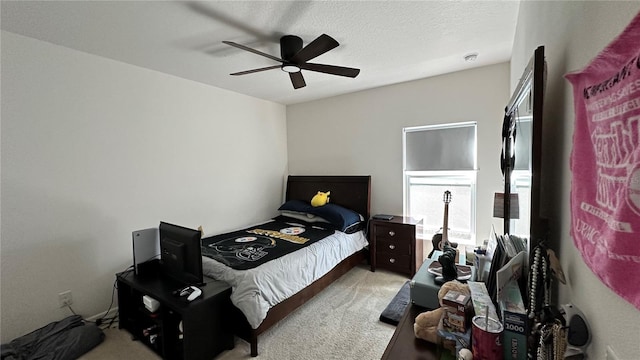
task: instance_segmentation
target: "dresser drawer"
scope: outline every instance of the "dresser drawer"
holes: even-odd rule
[[[379,267],[403,273],[411,273],[411,255],[398,255],[381,252],[376,253],[376,260]]]
[[[382,252],[390,254],[401,255],[412,255],[412,243],[409,239],[393,238],[391,239],[378,237],[376,245],[378,252]]]
[[[375,227],[374,232],[375,231],[376,240],[388,240],[403,241],[408,242],[415,237],[415,227],[411,226],[405,226],[388,224],[375,224],[374,227]]]

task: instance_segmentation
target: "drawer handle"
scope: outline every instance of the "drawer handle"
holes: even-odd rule
[[[394,248],[395,250],[395,245],[391,244],[390,246],[389,244],[389,248],[393,250]]]
[[[395,232],[393,231],[389,231],[389,235],[393,237],[394,235],[395,237]]]
[[[394,258],[390,258],[389,261],[389,262],[393,264],[393,262],[394,264],[396,260]]]

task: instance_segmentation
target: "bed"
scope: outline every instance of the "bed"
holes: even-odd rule
[[[370,216],[370,176],[288,176],[287,181],[285,203],[301,200],[309,201],[318,191],[330,191],[330,204],[354,211],[361,215],[362,223],[358,230],[330,231],[332,235],[318,240],[292,253],[286,254],[252,268],[244,269],[241,265],[231,264],[219,256],[203,256],[203,269],[206,276],[229,282],[233,288],[231,299],[234,306],[232,320],[235,334],[250,343],[251,356],[258,356],[258,336],[299,307],[334,281],[364,260],[368,258],[368,241],[364,233],[367,220]],[[309,223],[281,217],[275,220],[287,222],[291,226],[304,225],[308,226],[306,235],[315,229],[323,230],[323,223],[315,223],[313,227]],[[242,231],[264,231],[273,224],[271,220]],[[211,251],[213,238],[204,238],[203,243],[203,254]],[[228,234],[216,235],[217,239]]]

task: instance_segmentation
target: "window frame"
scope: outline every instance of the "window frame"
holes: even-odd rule
[[[475,245],[477,240],[476,229],[477,207],[477,138],[478,130],[476,121],[452,123],[403,128],[403,216],[411,216],[410,211],[411,206],[410,199],[410,188],[413,179],[418,178],[428,179],[427,181],[434,185],[468,185],[470,188],[470,209],[469,240],[463,239],[450,239],[464,245]],[[475,144],[473,154],[473,169],[461,170],[419,170],[407,171],[407,151],[406,136],[407,132],[437,130],[465,126],[473,126],[475,134],[474,140]],[[424,226],[419,226],[418,234],[425,240],[424,235]]]
[[[468,187],[470,191],[469,208],[469,239],[456,238],[451,236],[451,232],[459,231],[460,232],[467,232],[463,230],[457,230],[451,227],[451,222],[449,222],[449,240],[460,243],[463,245],[476,245],[476,229],[477,189],[477,170],[460,170],[458,171],[407,171],[404,175],[404,199],[403,208],[404,216],[412,216],[410,213],[411,204],[410,193],[410,188],[414,179],[418,178],[426,180],[426,183],[420,185],[433,185],[444,186],[448,185],[455,186],[464,186]],[[424,239],[425,225],[424,218],[421,226],[419,232]],[[439,227],[443,227],[441,223]]]

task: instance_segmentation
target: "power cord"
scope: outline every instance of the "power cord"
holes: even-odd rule
[[[72,313],[73,315],[77,315],[70,305],[69,304],[65,304],[66,307],[69,308],[69,309]],[[83,322],[84,321],[86,322],[87,320],[83,318]]]
[[[114,295],[117,288],[117,279],[113,284],[111,300],[109,307],[105,313],[101,318],[96,319],[93,321],[84,318],[82,319],[84,322],[93,323],[97,326],[101,327],[103,330],[112,326],[115,321],[119,318],[118,313],[111,317],[107,317],[107,316],[112,308],[114,301]],[[78,315],[68,303],[64,305],[70,310],[73,315]],[[106,322],[110,322],[104,327],[102,327]]]
[[[112,308],[114,301],[114,296],[115,292],[117,289],[117,280],[115,280],[113,284],[110,304],[105,314],[102,318],[99,318],[95,321],[97,326],[101,326],[105,321],[109,321],[109,326],[108,324],[106,328],[110,328],[113,324],[116,318],[118,318],[118,313],[117,313],[113,316],[110,318],[105,317],[109,314],[109,313]]]

